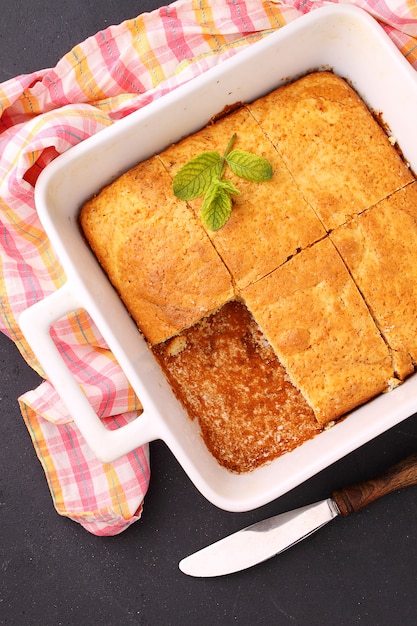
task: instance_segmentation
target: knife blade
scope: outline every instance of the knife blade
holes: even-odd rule
[[[311,535],[339,515],[343,517],[368,505],[375,500],[394,491],[417,484],[417,454],[413,454],[376,477],[333,492],[332,497],[258,522],[240,530],[188,556],[180,561],[179,568],[185,574],[196,577],[212,577],[234,573],[253,566],[275,556]]]

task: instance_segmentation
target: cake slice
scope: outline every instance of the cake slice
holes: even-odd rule
[[[319,423],[323,425],[342,416],[347,412],[388,388],[394,374],[389,351],[376,326],[362,298],[339,255],[330,241],[326,239],[299,254],[273,273],[244,290],[242,295],[249,309],[272,346],[294,385],[300,390],[312,408]]]
[[[230,169],[226,170],[224,177],[233,181],[240,193],[233,196],[233,208],[230,219],[219,231],[206,231],[216,249],[229,269],[237,285],[240,289],[264,276],[280,265],[299,250],[304,248],[326,235],[325,231],[317,217],[296,188],[293,180],[280,156],[249,113],[245,108],[240,108],[175,145],[169,148],[159,156],[172,176],[189,160],[204,151],[216,151],[223,155],[231,137],[236,133],[237,137],[234,147],[262,156],[271,162],[274,175],[269,182],[255,183],[235,176]],[[199,220],[202,198],[188,202]]]
[[[413,180],[412,174],[390,143],[386,134],[354,90],[341,78],[329,72],[314,73],[275,91],[249,105],[249,109],[282,156],[304,198],[313,208],[328,231],[342,224],[350,217],[358,214]]]
[[[82,229],[99,261],[141,330],[151,344],[159,342],[179,332],[222,305],[235,295],[230,275],[200,224],[184,202],[177,200],[172,193],[172,181],[159,160],[155,158],[141,163],[121,177],[84,205],[80,218]]]
[[[384,338],[392,351],[394,366],[397,376],[402,379],[412,373],[417,362],[417,268],[416,261],[417,239],[417,183],[413,183],[389,197],[373,208],[367,211],[332,233],[331,237],[353,276]]]

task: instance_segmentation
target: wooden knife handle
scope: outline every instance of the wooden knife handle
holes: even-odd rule
[[[417,484],[417,452],[408,457],[373,479],[362,482],[333,492],[332,497],[336,503],[342,515],[346,516],[353,511],[357,511],[377,499],[399,489]]]

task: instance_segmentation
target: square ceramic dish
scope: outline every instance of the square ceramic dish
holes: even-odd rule
[[[204,125],[228,104],[252,100],[287,82],[316,69],[330,69],[348,80],[372,110],[382,113],[383,119],[397,139],[405,157],[417,172],[417,79],[414,71],[375,21],[362,11],[352,6],[332,5],[315,11],[288,25],[225,62],[75,147],[55,160],[40,176],[36,189],[36,202],[40,218],[67,276],[67,282],[60,290],[23,313],[20,321],[22,329],[39,360],[92,450],[102,461],[112,461],[138,446],[156,439],[164,440],[201,493],[216,506],[231,511],[242,511],[255,508],[275,499],[350,452],[417,411],[417,374],[410,377],[403,385],[355,410],[345,420],[268,465],[249,473],[236,475],[221,467],[206,449],[196,424],[190,420],[176,399],[135,325],[80,235],[77,219],[81,204],[128,168]],[[64,364],[50,336],[50,327],[55,320],[78,308],[85,308],[94,320],[142,402],[144,413],[128,425],[113,432],[105,428]]]

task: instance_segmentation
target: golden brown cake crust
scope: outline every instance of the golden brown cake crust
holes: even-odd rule
[[[413,176],[390,143],[386,134],[374,119],[363,102],[344,80],[328,71],[311,74],[289,85],[277,90],[249,105],[249,109],[281,154],[300,191],[322,221],[328,231],[342,224],[351,216],[358,214],[413,180]]]
[[[314,411],[319,424],[324,424],[337,418],[386,389],[393,376],[390,354],[373,321],[354,283],[331,242],[326,239],[305,250],[268,276],[242,292],[244,300],[287,371],[293,383],[300,389]]]
[[[402,379],[412,373],[417,362],[417,266],[416,261],[417,239],[417,183],[413,183],[389,197],[373,208],[367,211],[332,233],[331,237],[358,285],[381,332],[392,351],[394,366],[397,376]]]
[[[125,174],[83,207],[81,215],[81,224],[92,248],[123,300],[126,306],[148,340],[153,344],[177,333],[218,308],[233,297],[234,293],[230,275],[201,226],[185,204],[173,196],[170,177],[156,158],[142,163]]]
[[[307,247],[326,235],[322,224],[295,186],[293,179],[282,159],[257,123],[244,107],[206,127],[185,140],[169,148],[159,156],[172,176],[188,160],[204,151],[215,150],[223,154],[233,134],[237,133],[237,139],[233,147],[241,149],[263,157],[269,160],[273,169],[273,178],[266,183],[255,183],[237,177],[228,169],[225,174],[241,192],[233,197],[233,210],[229,221],[219,230],[214,232],[207,229],[207,233],[219,254],[229,269],[238,287],[242,288],[264,276],[283,263],[300,249]],[[199,218],[202,199],[198,198],[188,203]]]
[[[328,72],[314,73],[232,112],[125,174],[82,208],[81,225],[91,247],[153,349],[173,387],[192,418],[198,419],[206,444],[221,464],[234,471],[247,471],[283,454],[320,431],[324,426],[393,385],[412,372],[417,361],[417,324],[414,305],[417,300],[417,182],[364,104],[344,80]],[[242,192],[233,198],[232,218],[216,233],[205,229],[199,216],[201,199],[186,203],[175,199],[171,181],[178,168],[205,149],[223,153],[233,133],[237,133],[236,147],[267,157],[275,170],[271,182],[256,184],[226,174]],[[250,312],[234,299],[243,299]]]

